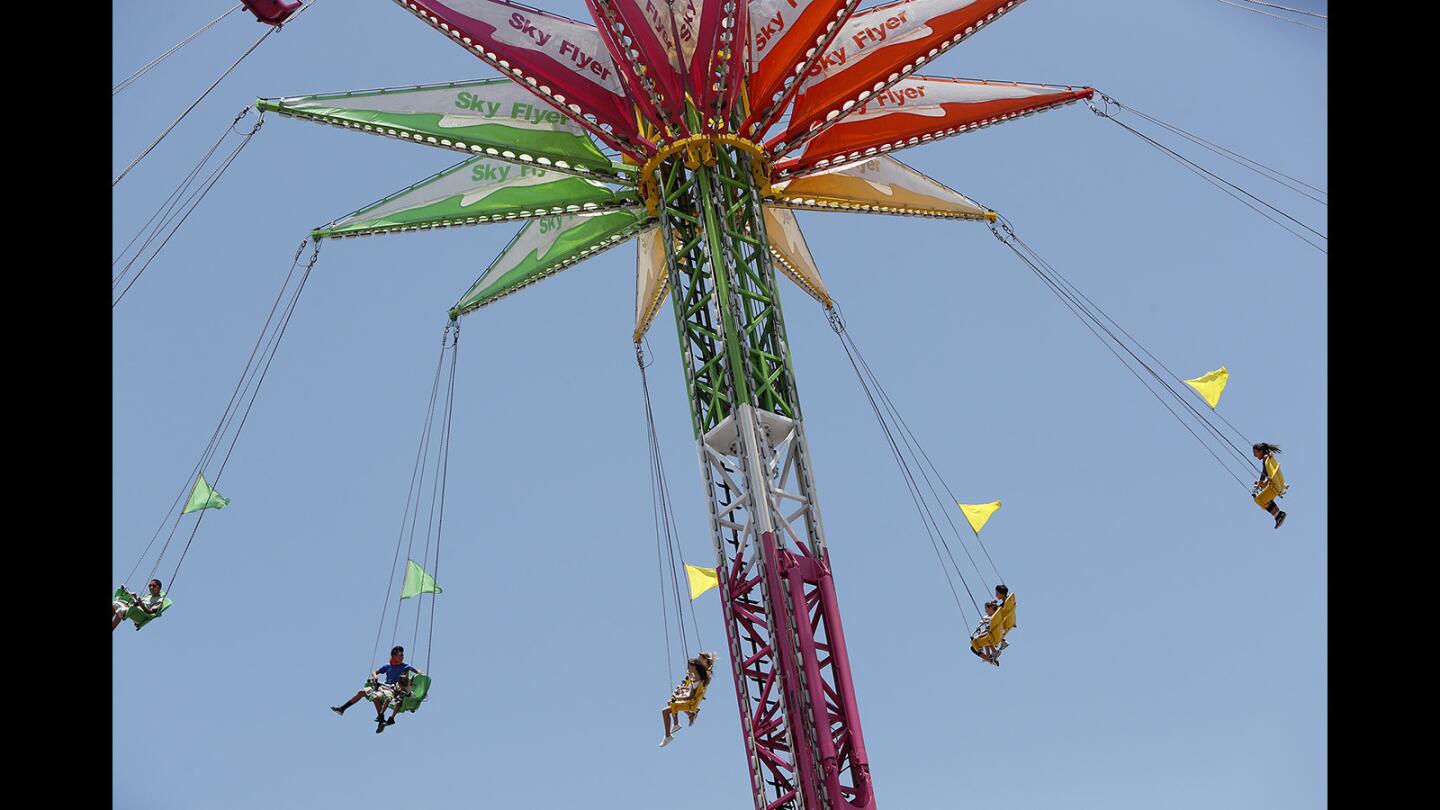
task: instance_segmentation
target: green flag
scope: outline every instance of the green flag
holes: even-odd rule
[[[222,497],[216,490],[207,483],[202,474],[199,475],[182,514],[186,514],[208,508],[220,509],[229,504],[230,500]]]
[[[429,593],[438,594],[444,591],[436,584],[432,576],[424,571],[419,565],[412,560],[407,560],[407,568],[400,598],[405,599],[423,593]]]

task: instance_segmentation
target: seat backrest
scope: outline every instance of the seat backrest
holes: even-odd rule
[[[400,710],[412,712],[416,711],[427,696],[431,680],[429,675],[419,675],[414,677],[411,686],[411,694],[404,696],[401,700]]]
[[[1273,456],[1266,457],[1264,465],[1267,477],[1272,483],[1277,493],[1284,493],[1287,488],[1284,479],[1283,474],[1278,463]]]
[[[997,616],[991,621],[1000,627],[1002,636],[1016,625],[1016,594],[1010,593],[997,611]]]
[[[138,605],[130,608],[126,615],[135,625],[137,630],[146,624],[161,616],[171,604],[171,600],[165,596],[155,614],[146,613]]]

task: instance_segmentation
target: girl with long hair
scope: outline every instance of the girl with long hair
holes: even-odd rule
[[[688,661],[686,676],[675,689],[666,707],[662,711],[664,735],[659,747],[667,746],[673,739],[673,735],[680,727],[678,716],[681,711],[688,715],[688,724],[693,725],[713,674],[715,654],[707,652],[702,652]]]
[[[1283,496],[1287,488],[1275,455],[1281,451],[1278,446],[1263,442],[1252,445],[1252,452],[1255,458],[1262,461],[1263,469],[1260,479],[1255,482],[1253,496],[1255,503],[1272,515],[1275,519],[1274,527],[1278,529],[1286,518],[1286,512],[1282,511],[1275,502],[1275,498]]]

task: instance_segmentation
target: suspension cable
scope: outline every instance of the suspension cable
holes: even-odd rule
[[[407,487],[407,498],[403,512],[390,571],[387,577],[387,592],[382,605],[381,614],[370,657],[367,661],[367,666],[376,659],[395,580],[400,548],[406,536],[405,530],[417,492],[416,485],[417,478],[421,473],[423,466],[422,460],[433,420],[434,411],[450,327],[448,323],[443,333],[425,416],[412,470],[412,476]]]
[[[1172,386],[1168,381],[1160,380],[1177,400],[1185,404],[1188,410],[1199,420],[1236,455],[1242,466],[1249,470],[1252,466],[1251,457],[1246,454],[1246,449],[1254,443],[1215,409],[1201,411],[1184,392],[1185,381],[1176,374],[1142,343],[1111,317],[1015,233],[1007,218],[1001,217],[1007,235],[1029,254],[1052,278],[1057,279],[1066,290],[1069,297],[1083,299],[1086,308],[1095,313],[1117,329],[1142,352],[1163,369],[1176,384]],[[1212,416],[1217,418],[1241,440],[1241,444],[1237,444],[1223,434],[1210,420]],[[1127,351],[1153,375],[1154,371],[1127,347]],[[1105,330],[1118,345],[1123,345],[1107,327]]]
[[[248,104],[236,117],[229,128],[222,132],[220,137],[167,197],[121,251],[112,262],[112,268],[125,256],[138,240],[163,213],[168,218],[191,183],[233,130],[233,126],[249,112]],[[112,278],[112,292],[118,283],[119,277]]]
[[[1328,29],[1278,15],[1229,0],[1218,0],[1218,2],[1275,19],[1280,20],[1321,32],[1328,32]],[[1322,17],[1328,21],[1328,17],[1265,3],[1256,3],[1256,5],[1267,5],[1277,8],[1285,8],[1285,10],[1310,16]],[[1246,0],[1246,2],[1253,2],[1253,0]]]
[[[164,239],[132,276],[118,295],[112,301],[112,311],[153,262],[230,166],[264,123],[263,111],[250,132],[243,133],[241,141],[180,207],[180,198],[219,146],[219,142],[209,151],[136,235],[121,253],[121,258],[162,211],[166,213],[154,227],[124,268],[112,280],[112,293],[161,232],[170,227]],[[233,131],[234,125],[250,111],[248,105],[236,118],[221,139],[222,142]],[[120,260],[118,256],[112,266]]]
[[[899,467],[917,511],[925,528],[957,607],[963,619],[965,613],[940,550],[943,545],[953,567],[977,615],[983,619],[984,614],[960,569],[951,551],[938,522],[925,504],[923,496],[884,416],[849,344],[844,337],[846,330],[841,314],[832,308],[827,311],[827,318],[832,328],[841,338],[841,344],[868,400]]]
[[[1205,416],[1194,408],[1187,397],[1169,386],[1160,375],[1123,342],[1118,339],[1096,316],[1058,282],[1044,271],[1038,262],[1033,259],[1014,242],[1013,231],[1005,221],[998,226],[991,222],[991,231],[1001,243],[1006,245],[1077,317],[1125,367],[1202,446],[1238,484],[1248,491],[1249,487],[1235,472],[1165,399],[1116,349],[1117,345],[1134,359],[1164,391],[1186,408],[1215,436],[1230,445]]]
[[[429,406],[420,444],[419,456],[420,460],[419,476],[413,494],[413,509],[407,496],[407,510],[409,518],[408,532],[402,521],[402,536],[405,540],[407,565],[413,558],[413,546],[425,483],[426,470],[430,457],[430,448],[433,435],[435,411],[441,367],[437,366],[436,376]],[[392,632],[392,645],[399,640],[400,630],[400,616],[403,606],[403,598],[397,598],[395,605],[395,615]],[[441,359],[442,363],[445,349],[444,341],[449,331],[447,326],[446,335],[442,335]],[[432,494],[436,483],[432,479]]]
[[[919,441],[914,441],[913,433],[907,436],[908,432],[897,424],[896,430],[909,453],[910,457],[937,503],[944,505],[941,511],[966,557],[970,561],[978,579],[983,582],[985,577],[963,541],[963,537],[951,516],[952,510],[939,495],[924,466],[919,461],[919,454],[916,449]],[[861,367],[874,388],[891,419],[896,423],[901,421],[897,411],[878,379],[865,362],[848,331],[840,336],[855,353]]]
[[[112,181],[112,189],[140,162],[202,101],[246,58],[255,50],[272,34],[282,29],[284,25],[298,18],[319,2],[319,0],[312,0],[300,8],[283,23],[269,26],[265,32],[193,102],[148,146]]]
[[[1261,0],[1242,0],[1250,4],[1273,8],[1297,14],[1328,20],[1328,15],[1308,11],[1291,7],[1268,2]]]
[[[949,497],[949,502],[958,506],[960,502],[943,478],[938,468],[929,457],[923,446],[915,436],[873,371],[869,366],[854,339],[843,327],[843,312],[841,312],[841,341],[847,341],[865,372],[873,383],[878,394],[902,432],[902,436],[908,436],[907,446],[911,448],[911,457],[916,458],[916,450],[934,473]],[[976,540],[1000,583],[1004,585],[1004,577],[976,533]],[[942,511],[964,551],[963,536],[951,517],[949,505]],[[920,470],[937,502],[943,502],[930,480],[924,466],[920,466]],[[984,577],[972,557],[971,562],[983,582]],[[836,310],[841,309],[836,302]]]
[[[228,68],[145,148],[127,166],[112,182],[112,189],[140,162],[154,150],[165,137],[202,101],[247,57],[263,43],[265,39],[280,29],[277,25],[270,27]]]
[[[440,574],[440,554],[446,493],[448,484],[448,468],[453,420],[455,386],[458,363],[458,345],[460,333],[459,319],[452,321],[454,328],[454,340],[452,346],[451,364],[441,448],[443,456],[439,481],[440,493],[440,509],[436,525],[435,558],[432,578],[438,586]],[[431,609],[427,640],[426,657],[426,672],[430,672],[433,649],[433,635],[437,594],[432,593],[430,601]]]
[[[1087,105],[1095,115],[1108,120],[1139,138],[1192,172],[1316,249],[1328,255],[1328,250],[1250,202],[1251,200],[1289,220],[1323,240],[1328,241],[1328,236],[1313,228],[1286,212],[1260,198],[1254,194],[1208,170],[1121,121],[1107,110],[1103,110],[1087,99]],[[1250,199],[1244,199],[1235,192]]]
[[[112,97],[125,89],[136,80],[218,23],[226,17],[243,7],[243,3],[238,3],[196,31],[124,79],[112,89]]]
[[[249,396],[221,463],[210,482],[211,489],[217,486],[230,459],[273,360],[313,268],[318,259],[321,244],[316,241],[306,267],[297,284],[293,294],[288,301],[280,321],[262,355],[264,361],[253,381],[253,387],[249,387]],[[180,570],[208,509],[202,509],[194,525],[173,571],[170,576],[172,593]]]
[[[1177,134],[1206,149],[1310,199],[1328,207],[1328,201],[1307,193],[1305,188],[1327,197],[1327,191],[1206,139],[1177,126],[1161,120],[1131,106],[1122,103],[1103,93],[1098,93],[1104,102],[1114,105],[1118,108],[1135,114],[1151,123]],[[1298,184],[1302,188],[1298,188],[1290,183]]]
[[[233,410],[243,390],[248,387],[245,383],[247,377],[252,377],[255,359],[265,341],[275,314],[279,309],[299,265],[300,257],[308,244],[308,239],[302,239],[297,248],[289,271],[274,301],[240,376],[221,417],[198,461],[183,484],[175,500],[165,514],[149,542],[126,577],[124,582],[130,582],[170,519],[193,486],[197,478],[211,457],[225,429],[233,418]],[[169,537],[166,542],[166,549],[183,514],[176,513]],[[152,579],[161,562],[158,558],[149,575]],[[164,556],[163,548],[160,557]]]
[[[422,570],[427,570],[429,564],[430,546],[434,528],[437,502],[439,497],[440,469],[443,459],[449,419],[449,411],[454,396],[449,392],[453,386],[453,352],[452,354],[452,375],[447,385],[446,405],[441,414],[442,427],[435,456],[434,470],[431,477],[431,496],[429,509],[427,515],[427,523],[424,548],[420,565]],[[418,642],[418,632],[423,612],[417,607],[411,643],[413,649]]]
[[[660,587],[659,592],[665,648],[666,687],[673,681],[673,652],[671,646],[671,634],[669,626],[669,609],[666,589],[664,557],[662,547],[662,532],[668,533],[668,526],[663,523],[660,514],[660,502],[661,498],[656,471],[656,438],[654,430],[647,430],[648,461],[651,475],[652,521],[655,533],[657,568]],[[646,404],[647,427],[650,421],[648,382],[645,377],[646,364],[641,346],[637,343],[636,352]],[[683,636],[683,622],[681,632]],[[686,656],[688,661],[688,650]]]
[[[672,604],[676,618],[676,627],[684,659],[690,659],[689,633],[685,625],[685,604],[689,600],[691,627],[698,649],[704,646],[692,600],[685,599],[681,587],[684,562],[679,543],[677,529],[655,423],[653,408],[646,372],[648,365],[642,343],[635,345],[637,366],[640,372],[647,429],[651,475],[652,512],[656,533],[657,567],[660,575],[662,615],[666,646],[667,684],[673,675],[671,667],[673,656],[668,617]],[[666,580],[667,558],[669,573],[669,587],[667,595]]]

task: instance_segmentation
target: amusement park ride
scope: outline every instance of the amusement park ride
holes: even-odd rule
[[[858,0],[585,0],[593,25],[504,0],[395,0],[399,5],[501,73],[503,78],[258,100],[258,110],[463,153],[464,161],[312,231],[316,252],[322,240],[519,220],[525,225],[451,309],[446,336],[469,314],[629,240],[638,242],[634,347],[643,372],[642,340],[668,297],[675,319],[702,484],[755,810],[866,810],[877,805],[778,290],[782,274],[825,307],[838,334],[845,330],[795,219],[795,209],[983,221],[1042,278],[1046,270],[1019,250],[1004,218],[888,154],[1097,96],[1092,88],[918,76],[927,63],[1017,7],[1022,0],[898,0],[858,10]],[[241,5],[274,30],[310,6],[293,0],[242,0]],[[185,513],[228,504],[200,474]],[[1224,368],[1189,383],[1215,409]],[[1271,458],[1261,472],[1275,498],[1285,487]],[[120,180],[175,127],[173,123],[114,180]],[[1211,426],[1215,435],[1246,463],[1244,449]],[[1083,310],[1077,295],[1056,284],[1051,289]],[[293,296],[278,322],[281,335],[295,304]],[[219,447],[220,428],[196,472]],[[159,58],[116,86],[117,94]],[[114,280],[118,290],[136,258]],[[1211,415],[1187,405],[1203,424]]]
[[[831,303],[789,209],[834,210],[993,221],[995,214],[885,154],[1091,97],[1091,89],[914,76],[928,62],[1014,8],[1019,0],[903,0],[858,11],[856,0],[587,0],[594,26],[502,0],[397,0],[404,8],[502,73],[506,79],[260,101],[259,109],[466,153],[467,161],[313,232],[317,240],[517,219],[531,220],[450,313],[456,319],[612,246],[638,237],[636,346],[668,294],[676,320],[706,501],[753,800],[757,810],[877,807],[777,287],[777,269],[828,307]]]

